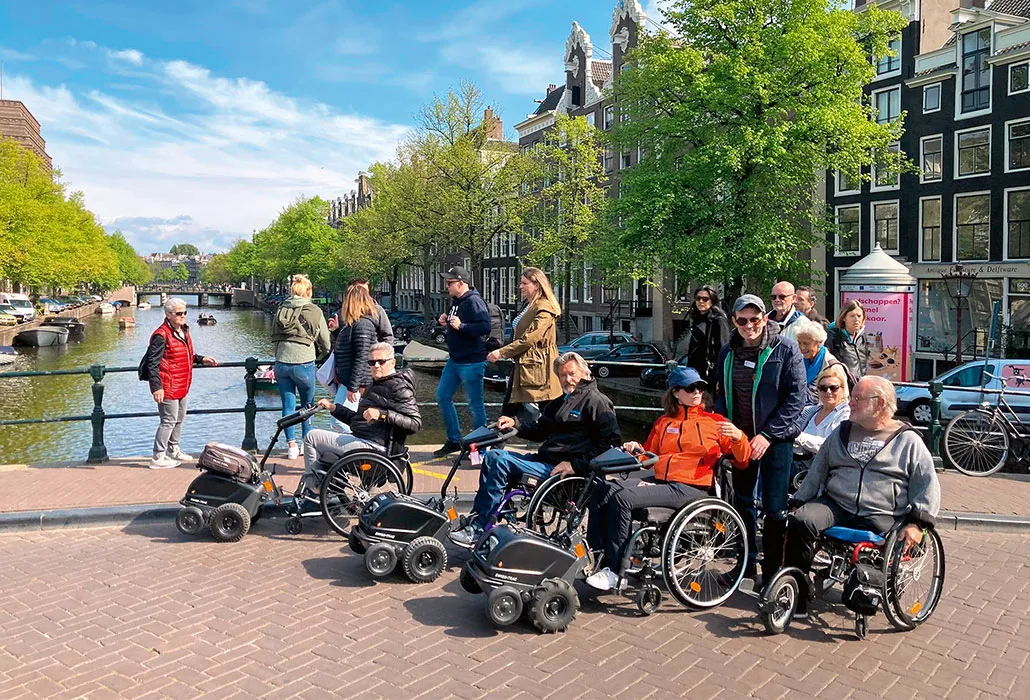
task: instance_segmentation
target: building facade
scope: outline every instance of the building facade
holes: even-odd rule
[[[1003,324],[1016,329],[1030,326],[1030,78],[1030,0],[962,0],[957,4],[926,0],[878,3],[881,8],[903,11],[910,21],[895,49],[899,56],[876,59],[877,78],[866,88],[876,119],[887,122],[905,113],[905,130],[897,147],[916,165],[918,173],[867,170],[868,181],[859,181],[841,173],[828,173],[827,200],[837,225],[827,252],[827,310],[833,314],[840,298],[840,275],[877,245],[907,265],[917,279],[915,377],[925,380],[951,365],[958,339],[957,309],[940,274],[958,263],[978,273],[964,311],[962,346],[965,357],[984,350],[993,302],[1001,302]],[[855,9],[861,12],[868,4],[859,1]]]
[[[37,155],[44,163],[48,169],[52,168],[51,157],[47,154],[45,141],[41,135],[39,123],[24,104],[20,101],[2,99],[0,103],[0,137],[12,138]]]

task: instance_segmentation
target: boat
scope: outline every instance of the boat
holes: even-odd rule
[[[14,339],[14,344],[32,347],[46,347],[60,345],[67,345],[69,334],[69,329],[59,326],[48,326],[42,325],[35,328],[22,331],[17,334]]]
[[[119,324],[119,328],[123,329],[136,327],[136,319],[132,316],[121,316],[118,320]]]
[[[85,325],[78,319],[73,317],[55,316],[50,317],[46,317],[42,324],[44,326],[60,327],[68,329],[69,333],[68,340],[82,340],[85,336]]]
[[[259,365],[255,373],[255,389],[261,391],[269,391],[277,389],[277,383],[275,378],[274,369],[268,365]]]
[[[114,305],[110,303],[106,302],[102,302],[96,309],[95,313],[106,315],[110,315],[114,314],[116,310]]]
[[[201,313],[198,318],[198,325],[214,325],[217,323],[217,319],[213,315],[209,313]]]
[[[8,346],[0,346],[0,366],[7,365],[15,362],[17,355],[15,348]]]
[[[137,308],[140,310],[150,310],[152,307],[150,303],[145,301],[143,301],[138,304]]]

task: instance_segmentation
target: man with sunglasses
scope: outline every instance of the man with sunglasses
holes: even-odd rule
[[[152,334],[144,360],[146,376],[141,372],[141,378],[147,379],[152,396],[158,406],[160,420],[153,446],[153,457],[149,465],[151,469],[173,468],[194,458],[180,450],[179,443],[183,424],[187,410],[187,395],[192,383],[193,367],[197,365],[215,366],[218,362],[212,357],[195,354],[187,321],[187,306],[184,300],[177,298],[169,298],[164,305],[165,317],[163,322]]]
[[[776,322],[780,327],[780,334],[795,339],[793,325],[795,321],[804,316],[803,312],[796,307],[796,295],[794,285],[786,281],[780,281],[772,287],[771,296],[773,310],[769,315],[769,319]]]
[[[306,485],[305,496],[312,501],[317,501],[317,489],[311,480],[316,462],[323,456],[327,462],[330,454],[334,460],[348,452],[358,449],[372,449],[382,451],[392,437],[394,446],[402,446],[409,435],[416,433],[421,427],[421,418],[416,398],[414,377],[409,370],[396,371],[396,360],[393,346],[384,342],[377,342],[370,348],[368,361],[372,383],[360,398],[357,409],[353,410],[342,404],[336,404],[326,399],[319,400],[318,405],[324,409],[329,410],[334,418],[350,426],[351,433],[338,433],[334,431],[318,429],[310,431],[304,440],[305,471],[301,482]]]
[[[801,416],[808,394],[804,362],[796,341],[780,335],[778,323],[768,320],[764,303],[758,296],[747,294],[735,300],[732,317],[737,331],[720,353],[716,368],[716,412],[726,416],[750,438],[751,461],[747,469],[734,472],[734,485],[738,508],[747,528],[749,543],[749,560],[744,574],[751,578],[756,574],[758,488],[761,483],[761,500],[765,516],[763,531],[763,572],[770,577],[781,565],[794,440],[801,431]]]

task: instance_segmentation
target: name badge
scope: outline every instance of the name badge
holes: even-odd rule
[[[746,368],[753,369],[757,366],[756,365],[755,363],[751,361],[745,360],[743,363]]]
[[[667,429],[667,433],[670,434],[678,434],[681,432],[680,431],[679,427],[675,426],[669,426]]]
[[[569,415],[570,417],[575,418],[580,418],[582,413],[578,410],[570,410]]]

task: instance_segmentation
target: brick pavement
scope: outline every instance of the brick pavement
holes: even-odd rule
[[[454,566],[433,584],[414,585],[395,578],[374,584],[340,539],[321,531],[289,538],[275,523],[262,523],[240,543],[227,545],[181,537],[172,525],[0,535],[0,558],[6,563],[0,610],[0,698],[139,698],[492,697],[771,698],[1023,698],[1030,679],[1030,586],[1027,536],[944,532],[949,567],[945,596],[934,618],[912,633],[892,633],[882,615],[873,618],[867,641],[853,639],[850,619],[817,603],[812,622],[777,638],[764,635],[748,598],[735,599],[718,611],[691,615],[670,602],[649,619],[635,616],[631,601],[611,594],[585,600],[580,616],[566,634],[543,637],[522,622],[502,632],[493,629],[483,613],[484,598],[460,591]]]

